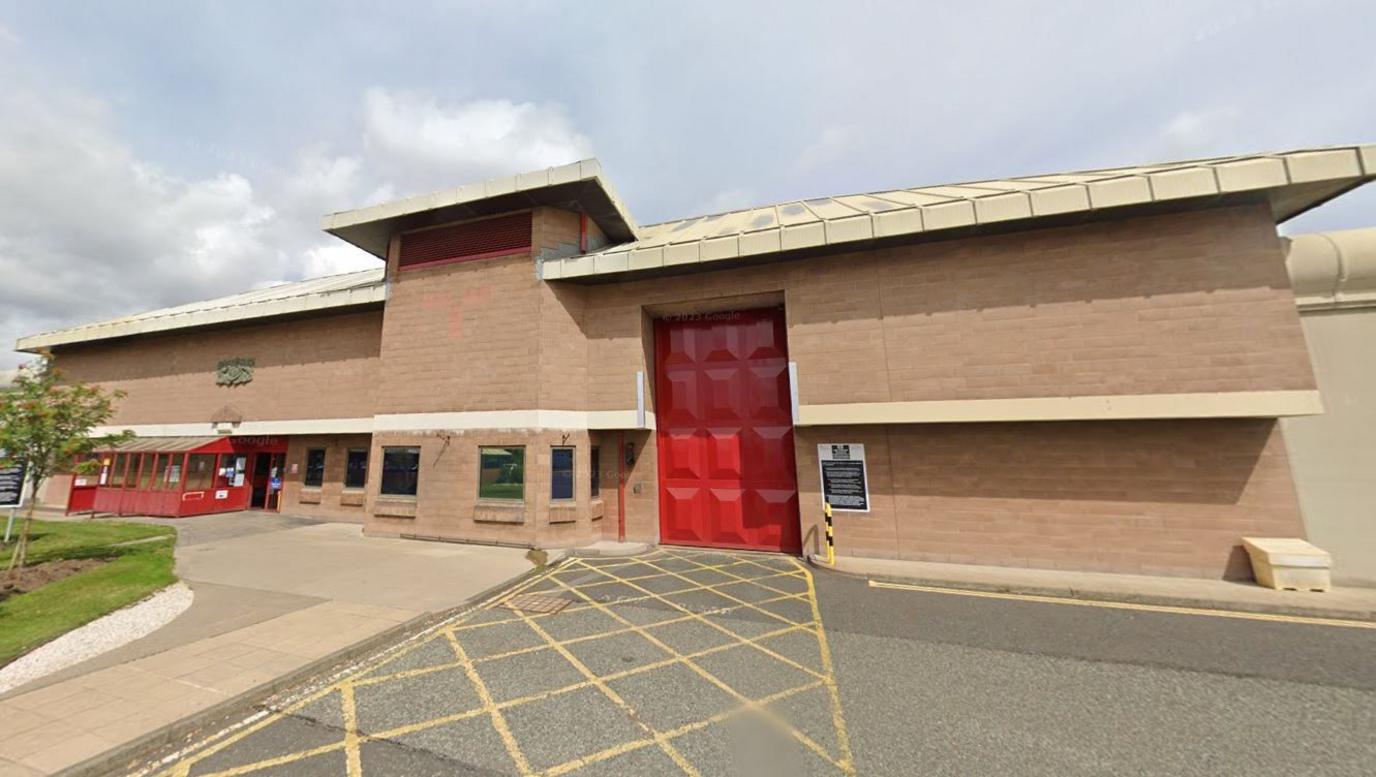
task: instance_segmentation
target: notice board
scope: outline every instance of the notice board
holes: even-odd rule
[[[869,512],[869,499],[864,444],[851,444],[834,443],[818,445],[818,453],[824,501],[830,504],[834,511]]]
[[[24,463],[0,466],[0,507],[15,507],[20,506],[22,500],[26,470]]]

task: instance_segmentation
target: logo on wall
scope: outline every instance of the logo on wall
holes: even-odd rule
[[[247,384],[252,381],[255,362],[253,358],[236,357],[218,361],[216,373],[216,384],[223,386],[235,386]]]

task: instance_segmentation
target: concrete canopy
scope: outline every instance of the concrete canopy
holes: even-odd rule
[[[384,260],[391,235],[403,231],[539,206],[550,206],[587,214],[613,243],[623,243],[637,239],[636,225],[612,187],[602,176],[600,162],[590,159],[561,166],[467,185],[364,208],[327,215],[322,220],[322,229]]]

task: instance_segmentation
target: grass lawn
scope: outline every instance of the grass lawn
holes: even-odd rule
[[[176,536],[172,527],[119,523],[35,521],[31,535],[28,560],[30,565],[65,558],[108,558],[110,562],[49,584],[31,592],[12,596],[0,603],[0,666],[40,645],[105,614],[135,602],[177,580],[173,572],[173,541],[151,542],[122,547],[111,547],[114,543],[159,536]],[[6,566],[13,551],[13,542],[0,553],[0,571]]]

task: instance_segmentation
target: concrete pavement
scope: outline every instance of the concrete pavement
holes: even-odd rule
[[[362,537],[358,525],[316,522],[262,513],[240,513],[178,520],[177,570],[197,594],[192,607],[166,627],[142,639],[0,697],[0,775],[32,775],[56,772],[276,681],[337,652],[428,613],[447,609],[532,568],[521,550]]]

